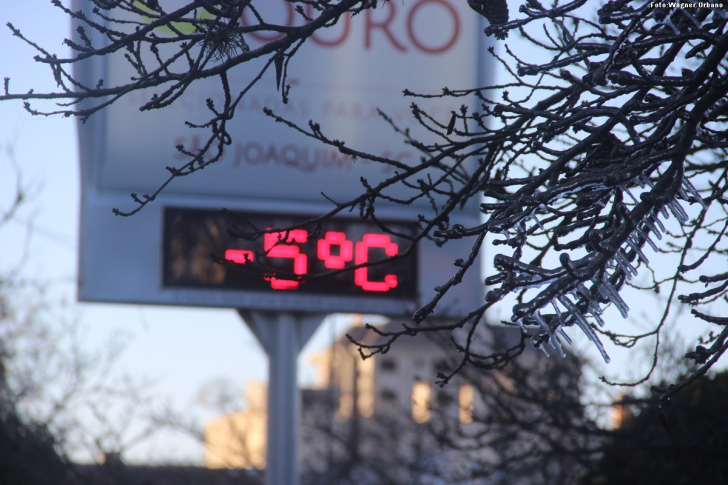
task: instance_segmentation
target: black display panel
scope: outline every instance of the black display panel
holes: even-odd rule
[[[405,236],[414,236],[416,228],[413,223],[385,221],[387,232],[374,222],[345,218],[330,219],[318,226],[299,226],[306,219],[279,214],[243,213],[233,215],[219,211],[179,208],[165,208],[163,243],[163,286],[168,287],[219,288],[265,292],[307,294],[415,299],[418,295],[417,254],[413,251],[405,257],[386,261],[403,253],[412,243]],[[270,229],[282,230],[263,234],[253,240],[233,236],[230,232],[251,234]],[[354,269],[359,264],[386,262]]]

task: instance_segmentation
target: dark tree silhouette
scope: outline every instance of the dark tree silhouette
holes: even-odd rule
[[[693,386],[676,396],[666,410],[662,411],[652,402],[643,402],[630,406],[635,414],[624,422],[621,428],[613,432],[602,457],[592,468],[583,483],[596,484],[643,484],[652,483],[675,484],[699,483],[704,484],[723,484],[728,478],[728,458],[726,450],[728,443],[728,422],[726,418],[726,399],[728,395],[728,375],[724,372],[708,378],[699,379]]]
[[[68,471],[65,461],[57,452],[55,448],[57,441],[42,423],[30,422],[19,411],[15,397],[9,388],[5,372],[5,365],[7,358],[3,349],[4,345],[0,341],[0,476],[3,482],[9,485],[34,484],[41,485],[47,483],[55,478],[59,483],[63,483]]]
[[[469,2],[476,12],[492,21],[484,35],[507,39],[490,52],[508,77],[497,85],[444,88],[441,94],[403,92],[416,100],[411,115],[434,136],[434,140],[421,141],[401,129],[403,140],[421,152],[419,163],[412,165],[349,148],[344,140],[330,140],[317,123],[297,127],[268,109],[269,116],[347,155],[394,167],[395,175],[377,185],[365,185],[362,194],[337,204],[322,219],[353,208],[369,219],[388,187],[402,183],[420,190],[418,197],[444,201],[419,218],[419,232],[411,241],[431,238],[442,244],[467,237],[473,250],[455,261],[452,277],[445,275],[435,297],[415,313],[404,329],[386,334],[387,342],[362,351],[381,352],[405,334],[465,329],[465,338],[455,340],[461,361],[444,377],[445,381],[468,364],[484,368],[500,367],[522,351],[519,347],[485,355],[473,351],[472,338],[486,310],[499,304],[512,306],[510,321],[532,334],[533,344],[560,352],[573,327],[584,333],[608,361],[602,338],[627,347],[649,337],[658,345],[665,321],[678,300],[693,306],[693,316],[716,326],[687,357],[703,366],[664,394],[665,398],[711,367],[728,348],[728,320],[715,305],[725,303],[728,275],[724,270],[726,218],[728,89],[728,13],[723,5],[682,2],[678,8],[655,2],[617,0],[596,5],[585,0],[555,2],[548,7],[535,0],[527,0],[515,16],[502,2]],[[9,25],[14,34],[38,49],[37,61],[48,65],[59,87],[56,92],[14,92],[7,78],[0,101],[24,100],[30,113],[76,116],[84,120],[128,94],[146,89],[156,92],[140,108],[144,110],[163,109],[175,102],[194,81],[215,76],[221,80],[223,105],[208,101],[210,121],[198,126],[211,130],[200,150],[179,146],[190,161],[170,170],[170,181],[215,163],[232,140],[225,127],[243,97],[268,69],[275,71],[283,101],[296,94],[286,82],[290,61],[317,30],[331,27],[343,18],[386,3],[374,0],[291,0],[300,23],[291,26],[268,23],[251,0],[195,0],[169,11],[164,1],[92,0],[92,9],[67,8],[55,1],[77,24],[70,58],[58,58]],[[491,256],[496,271],[485,280],[487,291],[482,305],[464,312],[465,318],[450,324],[420,325],[467,271],[478,271],[475,262],[489,235],[496,235]],[[663,312],[651,329],[634,336],[614,333],[602,315],[606,307],[613,307],[625,318],[630,310],[621,293],[629,286],[666,295]],[[123,54],[138,75],[125,84],[106,86],[100,80],[75,77],[71,66],[89,58]],[[438,120],[425,111],[428,97],[478,98],[477,111],[464,109]],[[449,216],[468,199],[481,198],[482,223],[468,227],[450,222]],[[266,61],[245,86],[230,86],[226,73],[235,66],[257,59]],[[251,50],[246,40],[253,33],[272,35],[275,39]],[[36,110],[34,101],[55,100],[58,107],[47,112]],[[517,52],[508,42],[519,36],[530,44],[527,51]],[[159,192],[135,198],[136,212],[152,201]],[[121,19],[119,11],[146,17],[149,23]],[[172,32],[167,37],[154,34],[160,25]],[[244,11],[251,22],[240,23]],[[412,200],[395,200],[406,206]]]

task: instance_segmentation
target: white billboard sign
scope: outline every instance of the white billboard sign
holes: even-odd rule
[[[112,208],[132,209],[131,193],[152,193],[168,178],[167,166],[182,166],[187,160],[174,148],[180,143],[193,152],[209,133],[187,127],[184,122],[202,123],[209,118],[206,99],[220,100],[223,92],[218,77],[192,83],[175,103],[161,110],[140,112],[138,108],[152,97],[153,91],[131,93],[79,126],[82,172],[82,247],[79,295],[82,300],[320,311],[371,311],[375,300],[381,313],[406,313],[432,296],[433,287],[448,279],[455,269],[451,262],[468,254],[470,241],[453,242],[440,249],[426,243],[418,250],[417,298],[390,298],[384,293],[373,299],[342,295],[308,296],[291,291],[270,294],[256,290],[164,285],[164,227],[170,208],[215,210],[224,207],[249,213],[275,214],[292,219],[319,214],[332,207],[321,194],[343,202],[363,192],[362,177],[375,184],[394,174],[391,167],[361,159],[353,160],[336,150],[274,121],[263,113],[264,107],[304,128],[313,119],[328,138],[345,141],[348,147],[417,165],[420,155],[377,114],[381,109],[401,128],[410,128],[425,141],[433,140],[418,130],[409,105],[414,101],[443,123],[463,102],[462,98],[422,101],[403,95],[403,90],[439,94],[443,88],[470,88],[482,81],[485,38],[478,18],[463,1],[451,0],[408,0],[383,2],[382,7],[344,18],[336,25],[316,33],[295,55],[289,67],[290,100],[283,104],[272,68],[244,98],[227,128],[234,139],[219,162],[193,175],[174,180],[157,200],[130,218],[113,217]],[[103,77],[106,87],[127,82],[135,73],[121,54],[86,63],[81,74],[94,82]],[[290,3],[279,0],[254,1],[261,15],[272,23],[295,25],[304,21]],[[397,221],[413,220],[417,213],[426,213],[429,203],[424,199],[409,206],[382,203],[377,206],[379,216]],[[444,305],[482,302],[482,283],[476,271]],[[231,86],[245,86],[267,59],[234,69],[228,74]],[[246,39],[252,49],[272,39],[270,34],[250,34]],[[478,219],[476,203],[460,215],[466,223]],[[400,185],[386,194],[402,198],[414,193]],[[75,0],[76,8],[90,9],[86,0]],[[167,9],[180,1],[162,2]]]

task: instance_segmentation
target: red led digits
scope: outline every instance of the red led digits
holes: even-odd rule
[[[297,275],[305,275],[308,271],[308,258],[306,254],[302,254],[299,247],[288,244],[282,244],[292,242],[303,243],[308,240],[308,231],[301,229],[296,229],[288,231],[269,233],[264,234],[264,249],[267,253],[268,257],[288,258],[293,260],[293,272]],[[274,277],[270,277],[271,287],[274,289],[290,290],[299,288],[300,281],[287,280]]]
[[[343,269],[353,258],[356,265],[369,263],[369,249],[382,248],[388,257],[396,256],[399,250],[398,245],[392,241],[389,235],[368,233],[363,235],[362,241],[355,244],[346,238],[345,232],[329,231],[317,242],[316,257],[323,262],[327,269]],[[268,258],[284,258],[293,260],[293,274],[304,275],[308,272],[308,255],[298,246],[290,243],[308,243],[308,231],[301,229],[269,233],[264,235],[264,247]],[[369,276],[369,267],[354,269],[354,283],[364,291],[383,293],[398,286],[398,277],[393,274],[386,274],[382,281],[370,281]],[[230,261],[241,264],[252,262],[254,258],[254,252],[249,250],[235,249],[227,249],[224,257]],[[272,277],[264,278],[270,281],[272,290],[297,290],[302,282]]]
[[[231,261],[235,263],[242,264],[252,262],[254,258],[254,252],[249,250],[235,249],[229,249],[225,251],[225,259]]]
[[[346,262],[352,261],[353,255],[353,243],[346,239],[346,233],[330,231],[326,233],[324,238],[318,240],[317,248],[318,250],[317,257],[324,262],[325,267],[331,269],[343,269]],[[333,255],[331,250],[332,246],[339,246],[339,255]]]
[[[377,234],[365,234],[362,241],[357,243],[355,249],[355,265],[363,264],[368,262],[370,248],[383,248],[387,256],[395,256],[398,252],[398,248],[397,244],[393,243],[389,235]],[[354,276],[355,284],[366,291],[385,292],[397,286],[398,282],[396,275],[389,274],[384,277],[384,281],[370,281],[368,278],[368,267],[364,267],[355,269]]]
[[[348,302],[368,300],[372,302],[403,300],[414,301],[418,298],[420,277],[417,264],[419,260],[416,247],[409,247],[409,241],[417,232],[417,224],[395,220],[385,221],[360,220],[353,217],[341,217],[319,222],[310,222],[302,216],[270,213],[240,213],[245,233],[240,235],[228,230],[231,224],[237,228],[238,218],[232,220],[215,210],[166,207],[164,213],[162,284],[166,288],[197,288],[230,290],[244,295],[239,301],[254,308],[273,308],[281,298],[288,301],[280,304],[287,308],[301,304],[307,308],[327,310],[355,308]],[[219,258],[223,258],[223,266],[216,266]]]

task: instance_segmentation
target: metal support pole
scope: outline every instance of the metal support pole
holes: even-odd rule
[[[298,418],[300,414],[300,394],[297,384],[297,358],[300,351],[323,319],[324,315],[315,314],[309,315],[287,312],[247,312],[239,309],[240,315],[258,339],[269,357],[269,375],[267,409],[267,450],[266,485],[298,485],[299,481],[297,443],[298,445]]]
[[[269,485],[298,485],[297,429],[300,403],[297,385],[297,358],[299,349],[296,340],[296,322],[292,314],[278,314],[274,322],[274,335],[272,352],[269,356],[269,370],[270,368],[268,395],[268,432],[266,480]]]

